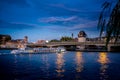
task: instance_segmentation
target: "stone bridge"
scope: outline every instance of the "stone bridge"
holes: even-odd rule
[[[60,46],[87,46],[91,45],[100,46],[105,46],[106,44],[106,42],[98,41],[87,41],[85,42],[51,42],[44,44],[27,44],[27,46],[32,46],[41,47],[45,46],[49,47]],[[120,42],[119,42],[115,44],[112,42],[111,41],[108,45],[108,49],[107,47],[108,51],[110,51],[110,47],[113,46],[120,46]]]

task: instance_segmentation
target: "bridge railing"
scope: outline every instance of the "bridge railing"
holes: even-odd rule
[[[47,44],[68,44],[75,43],[73,44],[85,43],[103,43],[104,44],[106,42],[96,41],[87,41],[83,42],[51,42]]]
[[[85,42],[51,42],[44,44],[26,44],[30,46],[31,46],[35,45],[33,46],[47,46],[52,45],[50,46],[54,45],[52,46],[59,45],[105,45],[107,43],[103,41],[87,41]],[[114,42],[110,42],[109,44],[114,44]],[[120,45],[120,42],[119,42],[115,45]]]
[[[83,42],[51,42],[47,44],[49,44],[53,45],[56,44],[60,45],[58,44],[63,45],[61,44],[66,45],[66,44],[69,45],[73,45],[71,44],[75,45],[79,44],[77,45],[82,44],[86,44],[87,46],[87,44],[91,45],[94,44],[92,45],[99,44],[106,44],[106,42],[102,41],[87,41]],[[109,42],[109,44],[114,44],[114,42]],[[120,42],[115,43],[118,44],[120,44]]]

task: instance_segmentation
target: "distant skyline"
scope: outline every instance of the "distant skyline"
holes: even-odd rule
[[[112,1],[114,4],[116,0],[0,0],[0,34],[7,34],[11,35],[13,39],[20,39],[25,37],[23,36],[28,36],[28,37],[31,42],[39,40],[43,40],[60,39],[61,36],[71,36],[72,32],[74,35],[74,37],[77,37],[78,32],[82,30],[86,32],[89,38],[90,37],[95,37],[99,35],[99,32],[97,28],[97,24],[100,12],[101,12],[102,7],[101,7],[104,2],[107,1]]]

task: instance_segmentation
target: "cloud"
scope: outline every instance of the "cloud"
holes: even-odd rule
[[[70,11],[76,12],[80,12],[80,10],[75,8],[70,8],[66,6],[63,4],[49,4],[49,6],[54,7],[60,8]]]
[[[67,22],[75,20],[77,17],[76,16],[72,16],[70,17],[65,18],[63,17],[53,17],[41,18],[38,20],[41,22],[49,23],[60,22]]]
[[[14,13],[11,13],[16,15],[16,13],[21,11],[20,9],[22,8],[24,10],[26,8],[30,8],[31,6],[31,4],[26,0],[0,0],[0,13],[1,15],[4,14],[2,15],[6,14],[7,16],[10,15],[11,11],[12,12]],[[23,12],[24,11],[22,11],[22,12]]]
[[[6,4],[14,5],[23,6],[21,7],[25,6],[29,6],[29,2],[28,4],[27,0],[0,0],[1,3],[5,5]]]
[[[94,1],[86,1],[88,2],[82,1],[77,1],[75,0],[74,2],[72,1],[66,3],[65,2],[63,3],[58,2],[60,3],[48,3],[50,4],[46,5],[47,9],[46,7],[47,13],[48,11],[50,15],[57,16],[72,16],[76,15],[82,17],[88,17],[93,18],[97,17],[100,12],[100,7],[98,7],[98,3],[93,5],[96,5],[96,7],[92,6],[94,2]],[[98,2],[100,1],[95,1],[97,2]],[[72,2],[72,5],[71,3]]]
[[[25,25],[31,27],[41,27],[39,25],[35,24],[28,23],[18,22],[11,22],[12,24],[21,25]]]
[[[58,1],[54,0],[53,1],[45,0],[39,0],[41,1],[36,0],[32,2],[32,3],[36,9],[37,9],[40,14],[46,14],[48,16],[75,16],[73,15],[82,16],[86,16],[93,15],[94,14],[95,16],[94,10],[92,11],[91,12],[91,7],[92,3],[88,8],[88,4],[86,5],[82,5],[82,7],[80,2],[82,1],[78,1],[74,0],[76,1],[72,1],[70,0],[69,2],[65,1],[63,3],[63,0]]]
[[[1,20],[0,21],[0,28],[3,29],[12,29],[16,30],[23,29],[31,29],[39,26],[35,24],[22,23],[14,22],[8,22]]]
[[[67,26],[67,27],[63,25],[55,25],[45,26],[45,28],[55,31],[59,31],[63,32],[68,31],[74,31],[85,30],[92,31],[97,30],[97,23],[98,21],[97,20],[93,21],[89,20],[84,20],[83,23],[80,23],[80,22],[76,24],[75,24],[72,26]],[[88,22],[85,22],[86,21]]]
[[[73,29],[82,28],[86,28],[90,26],[95,26],[96,28],[97,20],[93,20],[84,18],[77,16],[71,16],[69,17],[51,17],[39,18],[38,21],[41,22],[48,24],[48,23],[51,24],[55,25],[59,25],[63,27],[69,27],[70,29],[73,28],[71,29],[75,28]]]
[[[78,19],[78,17],[76,16],[64,17],[60,16],[62,17],[49,17],[39,18],[38,21],[43,23],[47,23],[57,25],[67,26],[71,26],[77,23]]]
[[[89,21],[85,23],[83,23],[77,24],[70,28],[69,29],[69,30],[73,30],[86,29],[87,28],[88,30],[88,27],[90,31],[90,28],[95,28],[95,26],[97,30],[97,22],[99,21],[95,20],[97,21]]]

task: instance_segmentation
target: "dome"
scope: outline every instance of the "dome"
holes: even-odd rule
[[[87,35],[84,31],[80,31],[78,35],[78,37],[86,37]]]

